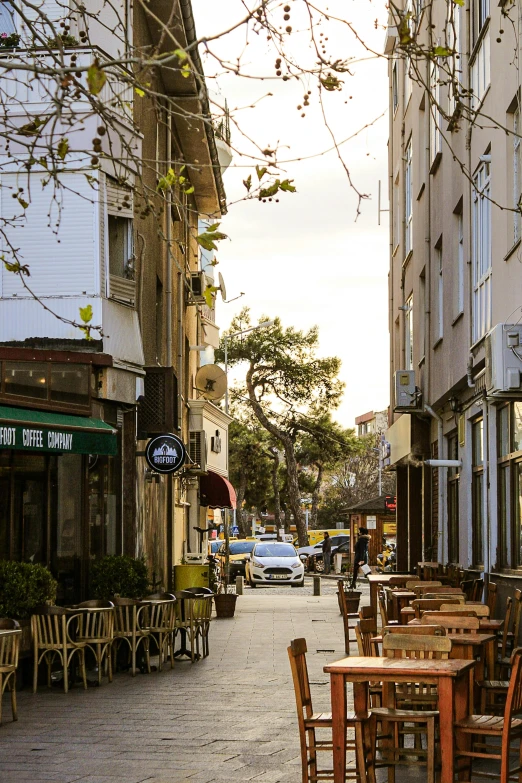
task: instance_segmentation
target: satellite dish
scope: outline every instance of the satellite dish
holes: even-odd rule
[[[199,392],[199,396],[207,400],[217,401],[222,399],[225,394],[227,386],[227,377],[222,368],[214,364],[209,364],[201,367],[196,374],[195,383],[196,390]]]
[[[219,271],[218,275],[219,285],[219,289],[221,293],[222,300],[226,302],[226,289],[224,280],[221,273]]]

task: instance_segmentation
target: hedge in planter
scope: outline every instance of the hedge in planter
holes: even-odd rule
[[[29,618],[36,607],[46,603],[55,603],[57,584],[50,571],[44,565],[23,562],[7,561],[0,561],[0,616],[18,620]]]
[[[147,567],[143,558],[139,559],[121,555],[109,555],[94,563],[92,567],[91,589],[95,598],[109,600],[116,595],[127,598],[140,598],[147,594],[150,584],[148,576]]]

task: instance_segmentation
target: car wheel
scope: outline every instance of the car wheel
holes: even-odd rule
[[[249,580],[249,586],[252,588],[256,588],[257,586],[257,585],[253,580]]]
[[[293,588],[302,587],[300,588],[304,587],[304,577],[303,580],[299,583],[294,583],[290,586]]]

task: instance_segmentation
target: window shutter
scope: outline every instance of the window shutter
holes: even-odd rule
[[[178,427],[177,414],[177,378],[172,367],[145,367],[146,374],[144,383],[145,391],[144,397],[139,404],[138,413],[138,431],[140,439],[153,435],[176,431]]]
[[[133,218],[133,193],[129,188],[125,188],[119,185],[110,177],[106,177],[106,195],[107,213],[118,216],[131,219]]]

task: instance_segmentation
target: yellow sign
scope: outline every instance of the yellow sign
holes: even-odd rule
[[[387,535],[396,535],[397,530],[397,526],[396,523],[384,523],[383,530],[384,534]]]

